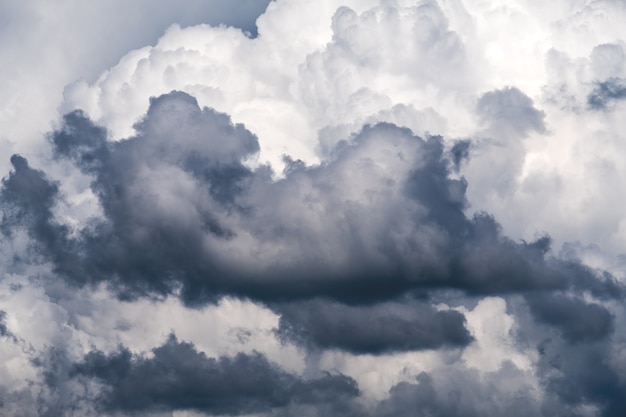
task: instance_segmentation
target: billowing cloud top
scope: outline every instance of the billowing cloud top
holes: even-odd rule
[[[626,55],[620,21],[626,11],[620,2],[602,1],[540,5],[523,0],[502,3],[450,1],[273,1],[257,21],[258,33],[225,26],[171,26],[154,45],[133,50],[97,78],[66,85],[59,117],[48,133],[39,136],[37,149],[24,145],[6,161],[11,164],[0,185],[0,358],[0,415],[288,416],[622,416],[626,412],[624,307],[623,222],[620,190],[624,184],[620,123],[626,91]]]

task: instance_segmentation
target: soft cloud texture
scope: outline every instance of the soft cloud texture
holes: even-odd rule
[[[340,402],[359,394],[354,380],[342,375],[327,375],[307,382],[282,371],[259,354],[247,355],[241,353],[232,358],[213,359],[196,350],[193,344],[180,342],[172,334],[163,345],[153,349],[151,358],[133,358],[130,352],[124,349],[108,356],[99,351],[91,351],[82,362],[74,365],[70,372],[70,377],[91,377],[97,379],[107,386],[104,396],[96,399],[96,408],[141,412],[163,409],[192,409],[218,415],[235,415],[281,408],[293,403],[321,403],[327,406],[334,402]]]
[[[283,179],[275,180],[268,166],[247,167],[244,163],[259,151],[258,139],[242,125],[233,125],[228,116],[198,105],[193,97],[175,91],[152,100],[146,116],[135,126],[138,135],[120,141],[108,142],[106,132],[77,111],[65,116],[62,127],[48,136],[55,158],[72,164],[91,179],[89,187],[102,211],[78,230],[55,215],[63,198],[58,185],[20,156],[12,156],[13,171],[3,180],[1,196],[5,210],[1,227],[6,240],[19,240],[24,234],[32,239],[19,262],[26,266],[49,265],[51,277],[61,285],[90,290],[102,285],[126,303],[145,297],[158,301],[174,295],[190,308],[218,302],[224,297],[238,297],[266,304],[280,316],[275,332],[279,341],[305,349],[305,357],[324,350],[373,355],[437,349],[458,350],[475,342],[461,310],[450,309],[465,297],[523,294],[531,323],[558,333],[565,349],[575,352],[591,343],[603,344],[615,333],[614,314],[604,303],[623,298],[622,284],[609,274],[596,272],[575,260],[563,260],[550,254],[550,237],[517,243],[504,236],[494,218],[484,213],[469,218],[464,214],[466,181],[452,178],[458,152],[445,153],[441,137],[422,138],[392,124],[371,125],[337,146],[324,163],[309,168],[299,161],[287,160]],[[126,391],[105,390],[102,409],[149,412],[157,397],[164,401],[155,410],[196,410],[236,414],[280,408],[299,401],[289,388],[275,388],[288,393],[275,402],[264,390],[218,405],[202,390],[183,402],[184,394],[194,392],[195,380],[216,373],[239,374],[228,365],[223,373],[210,367],[197,374],[186,372],[188,364],[172,362],[173,379],[126,398]],[[55,345],[35,361],[43,373],[48,411],[61,413],[77,402],[93,403],[76,388],[94,378],[114,388],[134,380],[129,349],[108,355],[97,351],[80,358],[69,337],[62,348]],[[380,411],[413,408],[395,395],[403,384],[391,389]],[[528,99],[511,89],[484,98],[488,110],[492,100],[519,100],[528,109]],[[152,351],[156,355],[182,346],[205,362],[204,354],[171,338],[167,344]],[[137,373],[155,366],[164,373],[169,364],[137,361]],[[256,356],[255,372],[266,373],[269,365]],[[416,396],[430,379],[420,376]],[[352,399],[344,406],[353,411],[360,406]],[[557,401],[569,401],[556,391]],[[512,126],[515,131],[526,129],[526,125]]]
[[[622,121],[626,95],[625,6],[617,1],[500,2],[377,0],[190,2],[183,6],[163,0],[151,5],[150,20],[141,1],[120,15],[117,3],[80,5],[69,2],[54,11],[37,2],[2,6],[6,22],[0,45],[17,65],[4,67],[2,120],[7,122],[5,172],[0,191],[0,414],[11,416],[111,415],[182,416],[214,415],[409,416],[622,416],[625,392],[624,219],[620,190],[624,188]],[[8,40],[23,36],[22,48]]]

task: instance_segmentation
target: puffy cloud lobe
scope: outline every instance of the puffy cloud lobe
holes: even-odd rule
[[[488,92],[482,95],[478,101],[477,108],[478,114],[487,122],[491,125],[490,128],[495,130],[505,138],[498,138],[496,139],[513,138],[516,136],[525,136],[529,131],[545,132],[544,120],[545,114],[534,107],[533,102],[528,96],[518,89],[513,87],[509,87],[504,89]]]
[[[486,92],[479,97],[475,107],[482,129],[476,134],[478,138],[474,139],[470,150],[471,156],[463,167],[462,174],[471,179],[472,186],[468,192],[468,199],[479,207],[491,207],[493,203],[506,205],[516,190],[518,179],[523,170],[526,150],[524,141],[534,134],[542,134],[546,132],[543,112],[537,108],[533,100],[518,88],[507,87]]]
[[[437,2],[426,1],[416,4],[387,4],[369,9],[360,14],[348,7],[339,7],[332,18],[333,40],[323,50],[314,52],[307,57],[305,66],[301,68],[300,81],[303,98],[325,115],[327,122],[344,122],[345,118],[362,117],[355,110],[367,110],[369,106],[358,108],[360,92],[372,98],[377,94],[384,94],[387,101],[392,101],[397,92],[391,83],[379,86],[375,84],[379,75],[384,74],[412,89],[420,89],[406,80],[399,80],[403,75],[445,91],[465,88],[471,71],[463,43],[458,34],[449,28],[447,18]],[[387,102],[376,99],[372,104],[381,104],[387,107]],[[455,76],[448,76],[452,67],[456,68]],[[346,107],[349,103],[357,104],[357,109]],[[375,83],[368,89],[368,81]],[[332,107],[321,110],[324,105]],[[341,73],[334,70],[341,67]],[[329,95],[330,90],[337,92]]]
[[[97,280],[117,276],[131,293],[141,293],[147,290],[163,294],[169,293],[173,287],[171,276],[176,275],[179,268],[185,268],[187,283],[191,284],[203,273],[209,273],[214,267],[202,259],[201,244],[203,232],[224,237],[231,233],[219,224],[209,203],[229,206],[239,185],[251,172],[240,161],[258,150],[256,138],[241,126],[233,126],[227,116],[209,110],[201,111],[190,96],[174,93],[169,99],[154,100],[148,117],[137,127],[144,133],[135,139],[111,145],[106,142],[106,136],[79,112],[71,113],[65,117],[65,128],[50,137],[57,155],[69,158],[87,173],[95,175],[92,187],[100,199],[103,211],[110,223],[102,225],[95,235],[86,234],[80,243],[84,259],[82,275]],[[62,250],[61,246],[50,243],[53,251]],[[81,141],[86,132],[92,133],[86,141]],[[154,282],[145,282],[150,275],[156,278]],[[198,183],[209,185],[209,189],[201,189]],[[72,149],[71,143],[82,143]]]
[[[197,351],[193,343],[179,342],[172,334],[163,345],[152,350],[152,357],[135,356],[123,347],[117,352],[107,355],[99,351],[93,351],[85,356],[83,360],[73,366],[70,372],[73,378],[97,379],[105,387],[98,398],[102,409],[112,411],[118,410],[127,412],[177,410],[194,410],[217,415],[234,415],[263,412],[293,404],[328,404],[344,402],[358,395],[359,391],[355,381],[341,374],[335,375],[327,374],[315,379],[304,379],[286,372],[269,362],[260,354],[238,354],[232,357],[209,358],[204,353]]]
[[[378,354],[448,347],[463,347],[473,340],[464,325],[465,320],[462,314],[453,310],[437,311],[428,304],[407,305],[388,303],[367,307],[342,305],[338,303],[318,300],[283,305],[279,308],[281,315],[278,333],[280,337],[309,347],[327,349],[339,349],[358,354]]]
[[[345,136],[360,129],[364,122],[393,121],[394,114],[417,132],[431,131],[441,133],[442,121],[434,95],[439,93],[450,101],[457,100],[456,91],[465,87],[468,66],[461,38],[448,28],[448,21],[437,2],[381,4],[375,0],[326,1],[315,9],[301,2],[276,1],[259,20],[260,36],[252,41],[237,31],[199,26],[182,30],[178,27],[171,28],[155,46],[131,52],[116,66],[91,85],[77,83],[66,90],[65,111],[83,107],[95,120],[110,127],[115,138],[130,135],[132,123],[146,111],[146,97],[172,90],[182,90],[194,95],[203,104],[229,114],[238,122],[243,122],[261,137],[261,160],[279,166],[281,154],[286,153],[310,163],[315,162]],[[326,137],[319,147],[316,131],[326,129]],[[389,80],[382,81],[379,74],[384,74]],[[292,22],[302,22],[292,27]]]
[[[625,386],[621,377],[623,360],[620,352],[624,334],[619,328],[623,326],[624,312],[620,302],[610,303],[591,302],[588,297],[577,297],[556,292],[551,294],[529,294],[511,302],[510,307],[516,314],[518,327],[514,333],[519,345],[533,346],[537,354],[534,369],[543,390],[541,405],[542,415],[566,415],[583,416],[590,412],[594,415],[606,417],[623,415],[626,408],[624,401]],[[515,305],[520,301],[524,308]]]

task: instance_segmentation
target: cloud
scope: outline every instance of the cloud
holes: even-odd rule
[[[154,43],[169,26],[176,24],[184,27],[201,24],[234,26],[252,34],[256,33],[255,19],[267,8],[270,0],[190,0],[183,4],[169,0],[147,1],[141,0],[130,4],[119,1],[98,1],[87,4],[74,0],[50,8],[46,1],[31,0],[24,4],[2,3],[0,7],[1,22],[0,37],[0,91],[5,98],[0,115],[0,123],[5,127],[0,137],[3,149],[10,153],[33,154],[44,159],[37,151],[39,140],[58,116],[58,107],[62,104],[64,87],[80,80],[92,82],[104,71],[115,64],[130,50]],[[32,116],[25,118],[20,116],[30,111]],[[3,160],[2,172],[8,168]]]
[[[494,218],[486,213],[466,216],[465,179],[453,177],[459,152],[447,152],[440,137],[419,138],[408,129],[387,123],[365,126],[362,131],[338,144],[325,162],[311,167],[291,159],[281,180],[274,177],[269,166],[249,164],[259,152],[258,138],[226,115],[198,105],[194,98],[178,91],[153,99],[145,117],[136,125],[137,135],[121,141],[108,141],[106,129],[97,126],[81,112],[68,113],[61,128],[47,135],[58,164],[70,163],[91,179],[90,188],[102,208],[90,226],[75,230],[56,215],[62,197],[57,184],[18,155],[11,158],[15,170],[2,182],[4,236],[11,239],[15,230],[25,230],[32,239],[32,263],[50,262],[54,273],[70,285],[92,289],[103,283],[121,299],[133,303],[144,297],[156,300],[178,295],[186,306],[199,308],[227,297],[239,297],[268,305],[280,316],[274,334],[284,343],[298,345],[309,359],[326,351],[381,357],[414,351],[460,352],[477,341],[462,309],[450,309],[458,299],[496,294],[513,298],[521,294],[529,313],[525,329],[536,334],[556,334],[563,350],[582,353],[595,343],[607,343],[615,334],[615,317],[605,304],[623,298],[622,286],[612,275],[598,273],[580,263],[575,257],[559,258],[550,252],[551,239],[545,235],[530,243],[507,238]],[[233,397],[230,405],[214,404],[205,390],[189,398],[181,393],[196,393],[188,383],[216,372],[199,364],[176,363],[179,349],[202,363],[208,359],[191,346],[172,339],[153,351],[154,357],[138,356],[127,349],[106,353],[96,350],[78,362],[66,347],[41,362],[50,410],[62,410],[75,402],[82,382],[70,375],[94,378],[104,385],[102,408],[129,412],[149,409],[156,401],[165,409],[193,409],[221,413],[268,412],[275,407],[320,408],[288,390],[276,402],[264,388],[247,398]],[[440,400],[418,406],[406,400],[405,390],[418,398],[433,389],[422,376],[418,384],[398,383],[378,407],[381,415],[421,410],[456,413]],[[569,404],[558,379],[547,377],[527,384],[542,384],[558,404]],[[154,380],[156,385],[131,396],[122,388],[136,379]],[[170,368],[169,360],[174,361],[174,377],[162,383],[143,374]],[[223,359],[224,375],[239,375],[237,359]],[[505,89],[520,101],[536,120],[542,119],[525,97]],[[480,405],[460,402],[457,409],[480,415]],[[514,397],[503,404],[490,403],[491,410],[513,409]],[[451,382],[442,383],[431,398],[447,395]],[[603,408],[600,396],[587,395],[590,403]],[[239,353],[242,365],[251,366],[246,360],[257,356]],[[359,406],[351,400],[341,406],[352,412]],[[503,363],[495,372],[510,378]],[[435,369],[436,381],[450,381]],[[324,379],[315,386],[324,387],[333,381]],[[471,370],[463,378],[479,378]],[[270,366],[261,361],[262,374]]]
[[[98,395],[97,400],[102,410],[133,412],[168,410],[195,410],[216,415],[237,415],[262,412],[295,404],[325,404],[340,403],[360,394],[355,381],[343,375],[324,375],[308,381],[283,371],[259,354],[238,354],[233,357],[209,358],[203,352],[198,352],[193,344],[179,341],[172,334],[163,345],[153,349],[151,357],[134,356],[124,348],[108,356],[99,351],[92,351],[71,368],[70,375],[74,378],[95,379],[104,385],[102,394]]]
[[[583,405],[594,405],[599,409],[596,414],[608,417],[621,416],[626,408],[623,398],[625,390],[624,385],[617,373],[606,362],[607,353],[606,346],[586,346],[576,350],[564,350],[560,352],[561,357],[555,357],[554,352],[544,355],[540,368],[541,376],[546,379],[546,384],[548,388],[561,402],[575,409]],[[552,404],[548,401],[547,412],[563,407],[559,404]],[[542,362],[545,361],[551,361],[551,365]]]
[[[368,117],[381,121],[388,110],[397,103],[396,114],[407,104],[412,111],[403,117],[418,134],[441,125],[438,108],[424,108],[438,103],[424,98],[420,87],[413,96],[418,100],[405,101],[414,89],[412,83],[425,77],[432,77],[432,87],[445,83],[444,95],[461,87],[465,78],[463,71],[447,78],[448,59],[465,68],[467,64],[462,44],[456,33],[448,29],[446,16],[435,2],[414,5],[380,6],[377,1],[350,1],[342,2],[329,1],[314,9],[301,3],[275,2],[258,21],[260,36],[252,41],[236,31],[205,27],[182,29],[172,26],[155,46],[131,52],[121,62],[92,84],[78,83],[66,89],[64,111],[82,108],[97,122],[107,125],[116,139],[132,135],[132,125],[147,109],[145,98],[173,90],[184,91],[198,98],[200,104],[227,113],[261,137],[261,161],[280,167],[283,153],[312,164],[319,161],[322,152],[332,149],[337,142],[360,128]],[[325,127],[329,133],[320,149],[316,132]],[[375,26],[378,36],[367,36],[366,40],[359,38],[370,32],[368,26]],[[377,73],[389,76],[393,82],[379,83]],[[433,65],[420,65],[421,59],[430,61]],[[196,42],[191,39],[205,39],[211,42]],[[422,21],[424,26],[415,26],[414,21]],[[412,73],[408,80],[403,79],[408,72]],[[331,135],[332,128],[339,131]]]
[[[10,333],[7,328],[5,323],[4,322],[6,316],[6,312],[4,311],[0,311],[0,335],[2,336],[6,336]]]
[[[154,46],[132,52],[93,83],[78,83],[66,89],[64,112],[82,107],[93,120],[108,127],[115,140],[133,135],[132,125],[148,110],[148,98],[176,89],[196,96],[200,104],[230,114],[234,121],[243,123],[259,137],[259,161],[272,163],[280,176],[284,154],[312,165],[325,159],[338,142],[359,131],[365,123],[389,122],[411,128],[418,136],[441,134],[448,146],[455,140],[472,138],[472,157],[461,172],[471,185],[467,192],[471,212],[487,211],[495,216],[509,237],[531,240],[540,231],[550,231],[557,247],[568,241],[602,242],[602,247],[614,255],[623,252],[622,215],[611,208],[620,203],[594,204],[612,194],[597,184],[621,188],[622,173],[614,156],[622,153],[618,119],[621,109],[614,110],[610,120],[587,105],[595,85],[623,77],[624,58],[620,19],[626,11],[619,3],[606,1],[583,6],[560,1],[540,10],[533,2],[517,0],[505,6],[485,3],[427,1],[423,2],[400,1],[383,5],[376,1],[327,2],[314,11],[288,1],[276,2],[259,18],[260,38],[252,40],[232,31],[201,27],[169,30]],[[498,96],[504,113],[490,112],[476,104],[490,97],[496,110]],[[576,221],[565,221],[565,211],[575,212]],[[538,209],[533,201],[538,194],[545,203]]]
[[[595,309],[587,309],[592,318],[585,318],[577,329],[574,324],[559,323],[565,341],[552,338],[548,332],[536,339],[539,355],[536,367],[536,372],[544,391],[542,409],[543,413],[565,413],[573,415],[585,415],[586,410],[598,416],[617,416],[623,414],[625,405],[623,401],[624,386],[614,365],[610,338],[597,334],[605,331],[600,327],[607,325],[602,323],[597,330],[591,330],[593,320],[599,321],[597,305]],[[530,336],[525,331],[524,336]]]
[[[527,382],[528,378],[524,373],[509,362],[504,365],[501,370],[479,377],[475,371],[459,367],[446,374],[433,376],[427,373],[420,373],[413,381],[400,383],[391,388],[389,398],[377,405],[376,416],[447,416],[496,416],[504,414],[514,416],[541,416],[540,405],[533,386]]]
[[[495,130],[502,135],[503,138],[515,138],[515,136],[524,136],[530,131],[545,132],[545,126],[543,120],[545,116],[542,112],[534,108],[532,100],[517,88],[510,87],[503,89],[485,93],[479,98],[477,106],[477,111],[480,116],[491,125],[491,129]]]
[[[598,304],[586,303],[582,300],[552,294],[548,295],[529,296],[529,304],[531,311],[539,321],[557,327],[562,332],[564,337],[573,343],[586,340],[591,341],[601,339],[613,332],[613,318],[610,312]]]
[[[379,304],[369,308],[348,306],[319,300],[284,305],[280,307],[281,318],[278,330],[279,337],[323,349],[341,349],[357,354],[377,354],[428,349],[437,349],[445,347],[462,347],[470,343],[472,339],[464,324],[464,315],[454,310],[438,311],[428,305]]]
[[[25,226],[32,230],[33,235],[51,241],[62,240],[63,228],[50,224],[54,200],[58,193],[57,185],[47,180],[43,172],[30,168],[26,159],[19,155],[12,155],[11,160],[14,170],[8,177],[2,180],[2,190],[0,194],[0,199],[9,210],[4,210],[1,226],[2,231],[5,236],[9,236],[14,232],[14,228]]]
[[[51,212],[58,189],[17,155],[14,159],[15,171],[5,180],[3,195],[25,217],[34,219],[27,226],[59,273],[75,283],[109,282],[121,296],[166,295],[178,291],[189,304],[219,299],[222,295],[242,296],[264,301],[296,299],[323,296],[350,302],[377,302],[423,288],[457,288],[477,295],[536,289],[565,289],[570,287],[602,293],[619,289],[613,281],[599,279],[583,266],[546,256],[551,241],[546,236],[532,243],[516,243],[503,236],[494,218],[484,214],[466,218],[465,180],[450,178],[450,165],[439,137],[420,139],[409,131],[386,123],[370,126],[337,148],[330,160],[316,167],[293,168],[285,179],[273,182],[268,167],[250,169],[243,163],[259,150],[257,138],[240,125],[233,125],[227,116],[208,109],[200,109],[194,99],[180,92],[154,99],[146,117],[137,125],[138,135],[121,142],[105,142],[105,133],[78,113],[67,115],[64,127],[50,136],[56,155],[73,160],[86,174],[93,175],[92,189],[102,205],[104,220],[75,239],[70,237],[67,226],[55,222]]]
[[[624,4],[607,0],[575,4],[561,0],[546,5],[524,0],[506,2],[379,0],[232,2],[206,17],[220,3],[191,1],[184,6],[160,0],[147,21],[135,25],[148,3],[141,1],[120,13],[117,3],[78,5],[71,1],[55,11],[38,4],[3,5],[0,46],[7,62],[0,119],[16,142],[5,149],[11,167],[0,187],[0,413],[10,415],[159,415],[250,414],[267,416],[516,415],[618,416],[624,414],[626,315],[623,305],[625,226],[620,190],[624,188],[623,152]],[[264,6],[256,38],[233,27],[185,26],[211,19],[249,29]],[[58,119],[48,131],[66,85]]]
[[[599,110],[606,109],[608,104],[612,102],[621,100],[626,98],[626,86],[622,80],[618,78],[612,78],[601,82],[597,82],[595,87],[589,95],[587,101],[591,108]]]

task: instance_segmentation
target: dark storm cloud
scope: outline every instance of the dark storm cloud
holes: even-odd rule
[[[193,98],[181,93],[177,93],[170,96],[152,100],[150,110],[145,120],[137,125],[140,135],[136,138],[115,144],[107,144],[105,131],[95,126],[79,112],[70,113],[64,117],[64,128],[50,136],[56,154],[71,159],[82,171],[95,176],[92,188],[99,197],[103,210],[109,221],[101,226],[94,234],[85,234],[80,243],[82,256],[71,265],[58,265],[60,272],[75,278],[78,274],[94,281],[112,279],[114,284],[119,286],[120,294],[140,295],[150,292],[167,295],[175,286],[178,280],[184,280],[184,289],[193,293],[204,279],[209,287],[211,277],[215,277],[217,268],[201,249],[202,233],[208,233],[226,239],[231,232],[217,222],[211,211],[227,212],[232,209],[234,196],[242,181],[252,173],[240,161],[259,150],[257,139],[240,125],[233,126],[228,117],[208,109],[201,111]],[[189,224],[185,225],[154,209],[160,197],[158,180],[153,180],[152,176],[166,174],[169,169],[173,182],[180,176],[183,180],[198,181],[208,187],[209,195],[201,195],[194,202],[195,196],[189,195],[172,196],[171,204],[178,204],[176,198],[182,198],[181,205],[191,217]],[[61,247],[55,242],[49,242],[50,252],[56,252]],[[144,185],[155,184],[152,194]],[[70,271],[77,265],[83,268],[80,272]],[[205,201],[214,201],[215,208],[208,206]]]
[[[67,228],[54,222],[52,212],[53,207],[58,197],[59,191],[57,184],[48,180],[43,172],[30,167],[26,159],[18,155],[13,155],[10,160],[14,170],[8,176],[2,180],[2,187],[0,191],[0,200],[2,211],[2,217],[0,221],[0,231],[5,238],[24,228],[30,232],[33,238],[29,246],[30,254],[24,253],[18,253],[13,261],[17,263],[24,261],[33,253],[38,253],[42,251],[57,265],[71,265],[74,261],[74,257],[71,253],[70,245],[67,239]]]
[[[558,329],[567,340],[573,343],[585,341],[593,341],[603,339],[614,331],[614,318],[608,310],[599,304],[589,303],[579,298],[574,298],[563,295],[551,293],[552,294],[532,294],[527,296],[530,309],[537,321],[553,326]]]
[[[237,415],[251,413],[276,416],[303,415],[322,416],[374,416],[378,417],[417,416],[540,416],[541,398],[537,396],[530,373],[506,361],[497,371],[483,373],[467,367],[461,363],[428,373],[422,373],[413,381],[401,382],[392,387],[387,398],[377,403],[370,403],[366,409],[360,402],[360,392],[355,381],[346,376],[325,374],[320,377],[304,379],[282,370],[259,354],[240,354],[230,357],[210,358],[197,350],[193,344],[179,341],[171,335],[163,345],[152,350],[152,355],[134,355],[123,347],[109,355],[95,350],[69,367],[69,382],[82,384],[86,388],[87,396],[81,400],[95,402],[96,414],[105,411],[131,414],[180,410],[193,410],[215,415]]]
[[[611,104],[617,101],[626,99],[626,80],[614,77],[601,82],[596,82],[592,91],[587,98],[587,102],[590,108],[597,110],[604,110]]]
[[[91,351],[82,362],[75,364],[70,372],[74,378],[95,379],[104,385],[104,392],[99,398],[100,405],[104,410],[133,412],[142,411],[195,410],[216,415],[234,415],[263,412],[295,404],[330,404],[344,402],[358,395],[359,391],[355,381],[343,375],[327,374],[315,379],[303,379],[282,370],[257,353],[248,355],[240,353],[232,357],[209,358],[192,344],[178,341],[174,336],[170,336],[166,343],[152,350],[152,357],[135,356],[123,348],[117,352],[107,355],[99,351]]]
[[[43,229],[50,229],[49,222],[51,218],[51,210],[58,192],[58,186],[46,179],[43,172],[30,168],[26,159],[19,155],[13,155],[10,160],[14,170],[8,177],[2,180],[2,187],[0,198],[3,204],[3,232],[10,232],[10,226],[25,224],[30,226],[38,233],[45,233]]]
[[[274,182],[267,166],[252,170],[243,163],[259,151],[258,139],[241,125],[233,125],[227,116],[199,106],[191,96],[176,92],[152,100],[147,116],[136,126],[138,135],[119,142],[106,142],[106,133],[78,111],[65,116],[63,128],[49,135],[57,156],[69,159],[93,178],[92,189],[99,199],[105,220],[71,239],[65,227],[52,222],[52,210],[58,187],[19,156],[13,156],[14,170],[3,183],[2,198],[9,210],[4,222],[24,220],[43,251],[54,262],[58,273],[76,283],[108,282],[122,297],[169,294],[179,290],[184,301],[191,304],[213,301],[226,294],[270,302],[323,297],[351,303],[372,303],[428,288],[457,288],[472,294],[494,294],[530,290],[590,290],[596,295],[619,294],[619,286],[609,277],[602,280],[577,262],[559,260],[548,255],[550,238],[539,238],[535,243],[515,242],[503,236],[495,218],[483,213],[470,218],[464,214],[466,181],[450,178],[450,159],[440,137],[418,138],[409,131],[387,123],[369,126],[334,150],[329,160],[314,168],[290,163],[286,178]],[[503,123],[521,113],[524,121],[513,127],[522,131],[542,128],[542,115],[531,107],[529,99],[514,88],[486,94],[480,101],[484,113],[494,112],[503,100],[514,110],[501,116]]]
[[[565,415],[582,416],[581,406],[593,406],[598,408],[598,415],[605,417],[618,417],[626,414],[626,388],[619,370],[615,367],[610,358],[614,347],[605,341],[572,345],[560,343],[547,337],[538,347],[540,356],[537,365],[537,372],[546,394],[543,409],[546,415]]]
[[[619,329],[622,318],[604,305],[581,298],[558,293],[548,294],[528,294],[524,297],[509,300],[509,308],[516,318],[517,328],[514,332],[517,346],[531,347],[538,354],[534,364],[534,371],[542,387],[543,397],[541,401],[542,415],[569,416],[581,417],[587,415],[584,410],[591,407],[595,410],[593,415],[608,417],[624,416],[626,412],[626,387],[621,376],[620,353],[616,349],[624,338]]]
[[[54,145],[54,150],[56,154],[70,159],[83,170],[90,173],[94,173],[106,163],[108,158],[107,139],[107,133],[105,129],[94,125],[80,110],[64,115],[63,122],[64,129],[56,132],[52,138]]]
[[[76,262],[76,253],[78,242],[72,241],[68,238],[69,231],[67,227],[54,221],[52,210],[59,197],[59,189],[58,184],[48,179],[42,171],[31,168],[26,159],[19,155],[13,155],[10,160],[14,170],[1,182],[0,197],[2,216],[0,223],[0,231],[5,238],[24,228],[29,231],[33,239],[29,243],[29,253],[18,253],[14,263],[25,262],[28,257],[38,253],[43,253],[55,264],[56,269],[65,271],[73,276],[73,281],[82,284],[89,281],[84,275],[84,271]]]
[[[411,304],[407,305],[387,303],[369,307],[355,306],[348,306],[334,302],[315,300],[284,305],[279,310],[281,316],[278,331],[278,336],[311,347],[338,349],[348,351],[355,354],[377,354],[428,349],[436,349],[448,346],[453,347],[463,347],[473,340],[464,325],[465,319],[462,314],[452,310],[446,311],[438,311],[428,304]]]

